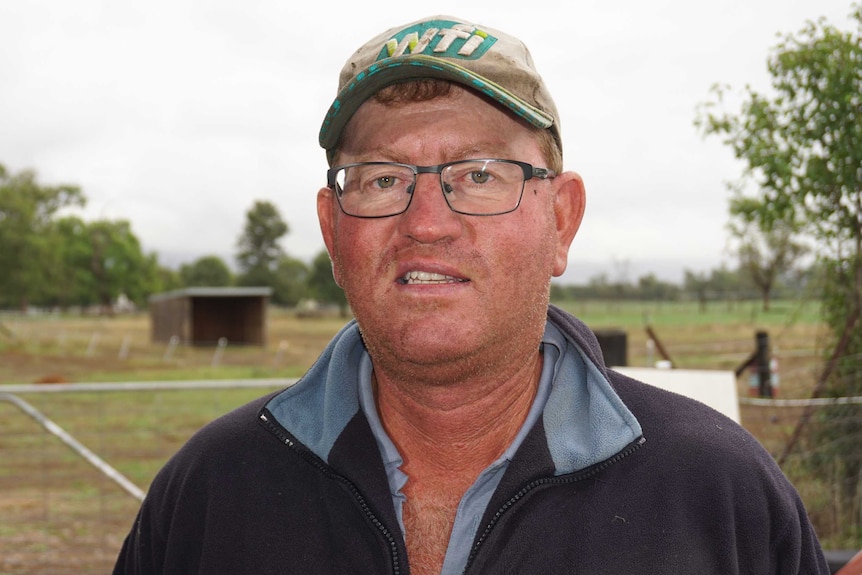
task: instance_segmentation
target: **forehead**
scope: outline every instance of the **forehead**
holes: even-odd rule
[[[376,159],[367,156],[385,154],[385,159],[409,162],[412,156],[424,154],[441,157],[440,162],[487,155],[498,156],[502,154],[509,159],[520,159],[537,148],[538,136],[535,129],[498,105],[479,95],[453,85],[445,94],[426,99],[371,99],[363,103],[345,127],[341,144],[336,154],[340,164],[342,158],[348,157],[352,160]]]

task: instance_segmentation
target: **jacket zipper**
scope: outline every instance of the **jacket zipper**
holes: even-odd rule
[[[502,516],[516,503],[530,492],[539,487],[553,485],[561,485],[585,480],[601,472],[636,451],[645,443],[646,439],[642,436],[626,448],[603,462],[582,472],[571,475],[556,477],[549,477],[535,480],[522,487],[515,495],[502,505],[490,520],[482,534],[473,546],[462,574],[467,574],[478,552]]]
[[[378,530],[388,543],[390,556],[392,563],[394,575],[402,575],[399,556],[396,541],[387,527],[378,519],[361,494],[355,484],[345,477],[336,473],[316,456],[300,445],[278,426],[271,422],[266,413],[260,413],[259,418],[274,435],[306,461],[319,470],[326,476],[345,485],[356,500],[365,515]]]

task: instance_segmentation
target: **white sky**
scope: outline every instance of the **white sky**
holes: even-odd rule
[[[13,172],[33,167],[44,184],[79,184],[88,198],[85,218],[128,219],[147,252],[156,251],[161,262],[172,267],[214,253],[231,264],[246,212],[258,198],[274,202],[292,230],[282,243],[289,255],[308,261],[323,248],[314,210],[315,191],[325,182],[326,159],[316,140],[320,123],[335,94],[338,70],[355,48],[384,29],[434,14],[452,14],[516,35],[526,42],[560,109],[567,168],[577,170],[587,183],[587,215],[571,252],[565,283],[580,283],[601,272],[631,280],[651,271],[670,281],[681,281],[683,269],[704,271],[734,260],[726,251],[727,181],[737,179],[742,168],[717,138],[702,139],[693,124],[698,104],[710,99],[709,89],[716,82],[768,91],[766,60],[780,33],[797,32],[807,21],[823,16],[842,29],[849,29],[850,0],[719,0],[709,3],[684,0],[480,1],[440,0],[430,10],[408,2],[373,4],[383,7],[369,10],[367,2],[296,2],[285,0],[73,0],[0,0],[0,162]]]

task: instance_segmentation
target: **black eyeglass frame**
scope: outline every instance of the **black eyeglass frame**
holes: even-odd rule
[[[491,216],[507,214],[517,210],[520,205],[523,195],[524,185],[526,181],[534,178],[543,180],[552,179],[558,175],[548,168],[535,167],[531,164],[515,160],[491,158],[476,158],[453,161],[432,166],[420,166],[395,162],[359,162],[335,166],[327,170],[327,186],[334,191],[340,208],[344,214],[353,217],[368,219],[376,219],[396,216],[405,213],[412,202],[413,192],[417,175],[425,173],[440,174],[440,187],[447,205],[453,212],[464,215],[477,216]],[[443,180],[443,171],[450,166],[473,162],[489,162],[513,164],[521,168],[523,172],[523,180],[517,203],[513,208],[501,212],[481,213],[465,212],[454,208],[446,197],[445,184]],[[382,215],[359,215],[351,213],[345,210],[341,200],[343,192],[337,184],[336,179],[337,173],[343,169],[366,165],[385,165],[402,167],[410,169],[414,175],[413,185],[409,189],[410,198],[402,210],[394,213]]]

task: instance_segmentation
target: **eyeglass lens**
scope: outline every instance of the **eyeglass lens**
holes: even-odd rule
[[[524,182],[523,168],[515,163],[498,160],[469,160],[446,165],[440,173],[440,184],[449,207],[459,213],[482,215],[500,214],[514,210],[519,204]],[[382,217],[403,212],[409,205],[416,183],[416,174],[412,166],[389,163],[368,163],[344,167],[337,172],[335,179],[340,191],[339,200],[343,210],[349,214],[366,217]]]

